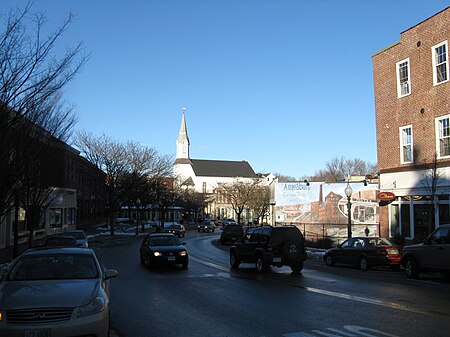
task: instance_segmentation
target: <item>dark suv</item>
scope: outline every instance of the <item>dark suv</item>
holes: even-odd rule
[[[239,240],[244,236],[244,231],[243,227],[239,224],[227,224],[223,229],[220,238],[220,243],[223,245],[229,243],[234,243]]]
[[[290,266],[293,272],[298,273],[303,269],[303,264],[306,259],[306,254],[304,242],[304,238],[300,230],[294,226],[264,226],[250,229],[246,234],[245,237],[230,248],[230,263],[233,268],[238,268],[241,263],[255,263],[258,272],[263,272],[271,265],[279,267],[286,265]]]
[[[425,272],[429,271],[442,272],[450,274],[450,224],[440,226],[432,232],[428,238],[421,244],[409,245],[403,247],[402,264],[404,266],[407,277],[412,278],[418,278],[420,272]]]

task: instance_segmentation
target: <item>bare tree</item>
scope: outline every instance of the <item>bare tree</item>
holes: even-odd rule
[[[421,183],[422,185],[428,193],[430,197],[428,205],[429,210],[428,226],[428,233],[423,234],[425,236],[429,234],[433,231],[434,227],[434,219],[436,212],[437,205],[435,199],[437,192],[438,185],[443,176],[441,170],[438,165],[437,153],[435,152],[431,163],[426,165],[426,173],[422,176]],[[422,234],[417,232],[418,236],[422,235]]]
[[[184,209],[184,210],[188,215],[188,222],[193,220],[196,222],[199,217],[202,213],[204,209],[208,199],[206,194],[195,191],[195,189],[191,188],[182,188],[184,189],[179,189],[181,205]]]
[[[143,146],[135,142],[122,143],[110,137],[104,135],[98,137],[88,132],[80,132],[75,135],[74,142],[75,146],[80,150],[82,155],[90,162],[101,170],[106,173],[106,193],[105,202],[107,206],[106,212],[111,231],[111,235],[114,235],[114,214],[127,202],[129,202],[130,196],[136,193],[140,185],[152,178],[161,178],[170,176],[172,165],[172,159],[168,156],[159,155],[156,149]]]
[[[259,182],[258,178],[250,181],[244,180],[237,178],[233,182],[229,183],[223,183],[219,185],[219,191],[229,203],[238,217],[238,223],[241,223],[242,214],[245,209],[250,203],[254,194],[254,191]]]
[[[259,185],[254,186],[252,196],[249,202],[249,207],[253,210],[254,218],[258,219],[258,222],[261,223],[265,217],[269,216],[270,206],[270,190],[269,186],[265,185],[257,184]]]
[[[31,159],[27,154],[36,150],[33,144],[45,142],[53,137],[63,140],[67,139],[76,120],[72,110],[61,98],[61,91],[67,83],[71,81],[80,70],[87,60],[86,56],[82,55],[82,47],[81,43],[66,51],[60,58],[55,50],[57,45],[73,18],[71,13],[56,30],[48,35],[44,34],[45,28],[45,16],[40,14],[31,15],[31,3],[22,10],[11,10],[5,20],[3,29],[0,34],[0,170],[2,174],[0,181],[0,221],[10,210],[14,201],[24,188],[31,188],[25,185],[25,179],[23,169],[27,161]],[[28,142],[24,148],[17,140],[17,134],[23,135]]]
[[[336,157],[327,162],[325,169],[321,169],[317,171],[311,179],[317,181],[322,180],[328,182],[335,182],[344,180],[348,176],[355,175],[359,175],[364,176],[368,174],[373,174],[377,172],[376,165],[364,161],[358,158],[350,159],[346,159],[342,156],[340,157]]]

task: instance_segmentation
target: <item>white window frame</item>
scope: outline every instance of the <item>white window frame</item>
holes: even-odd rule
[[[446,40],[432,47],[432,54],[433,76],[433,85],[435,86],[449,81],[449,60],[448,41]],[[441,62],[440,64],[437,63],[436,56],[436,49],[440,47],[445,45],[445,62]],[[445,64],[446,74],[446,79],[442,81],[438,82],[437,73],[437,66],[444,64]]]
[[[414,159],[413,152],[413,129],[412,125],[408,125],[399,128],[400,146],[400,160],[401,164],[406,164],[413,163]],[[405,147],[406,147],[409,146],[410,148],[411,156],[410,154],[411,159],[410,161],[406,161],[404,160],[405,156],[404,157],[405,151]],[[410,143],[404,142],[405,140],[404,134],[405,130],[409,130],[408,129],[410,130]]]
[[[444,138],[450,138],[450,130],[448,136],[444,136],[441,132],[441,129],[442,121],[446,119],[448,120],[449,129],[450,127],[450,115],[444,115],[446,116],[442,116],[435,119],[435,123],[436,141],[436,151],[438,159],[443,158],[450,158],[450,150],[448,155],[442,155],[440,149],[440,140]]]
[[[396,70],[397,84],[397,88],[398,98],[404,97],[410,95],[411,93],[411,88],[410,67],[410,62],[409,58],[407,58],[403,60],[396,63]],[[400,72],[400,66],[405,63],[406,63],[407,69],[407,81],[403,83],[401,83]],[[402,88],[404,88],[406,83],[406,89],[407,89],[405,93],[402,93]]]

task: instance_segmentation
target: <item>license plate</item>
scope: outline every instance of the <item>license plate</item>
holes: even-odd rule
[[[175,261],[176,258],[173,256],[169,256],[168,259],[168,261]]]
[[[49,337],[51,336],[50,329],[27,329],[26,331],[25,329],[24,337]]]
[[[281,262],[281,257],[274,257],[273,260],[273,262]]]

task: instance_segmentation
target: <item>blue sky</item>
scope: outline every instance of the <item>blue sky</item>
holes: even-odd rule
[[[75,105],[79,120],[76,129],[87,130],[99,135],[103,133],[123,141],[132,140],[157,149],[161,154],[175,155],[182,108],[185,106],[191,159],[247,160],[256,172],[276,172],[298,178],[312,175],[334,157],[357,158],[376,164],[376,137],[373,89],[372,54],[401,39],[400,33],[449,6],[448,0],[140,0],[127,1],[106,0],[35,0],[31,12],[45,12],[50,28],[59,25],[70,10],[76,17],[60,42],[60,47],[71,46],[83,41],[85,52],[90,54],[89,61],[78,76],[64,90],[65,99]],[[23,7],[27,0],[1,0],[0,10],[2,20],[11,7]]]

